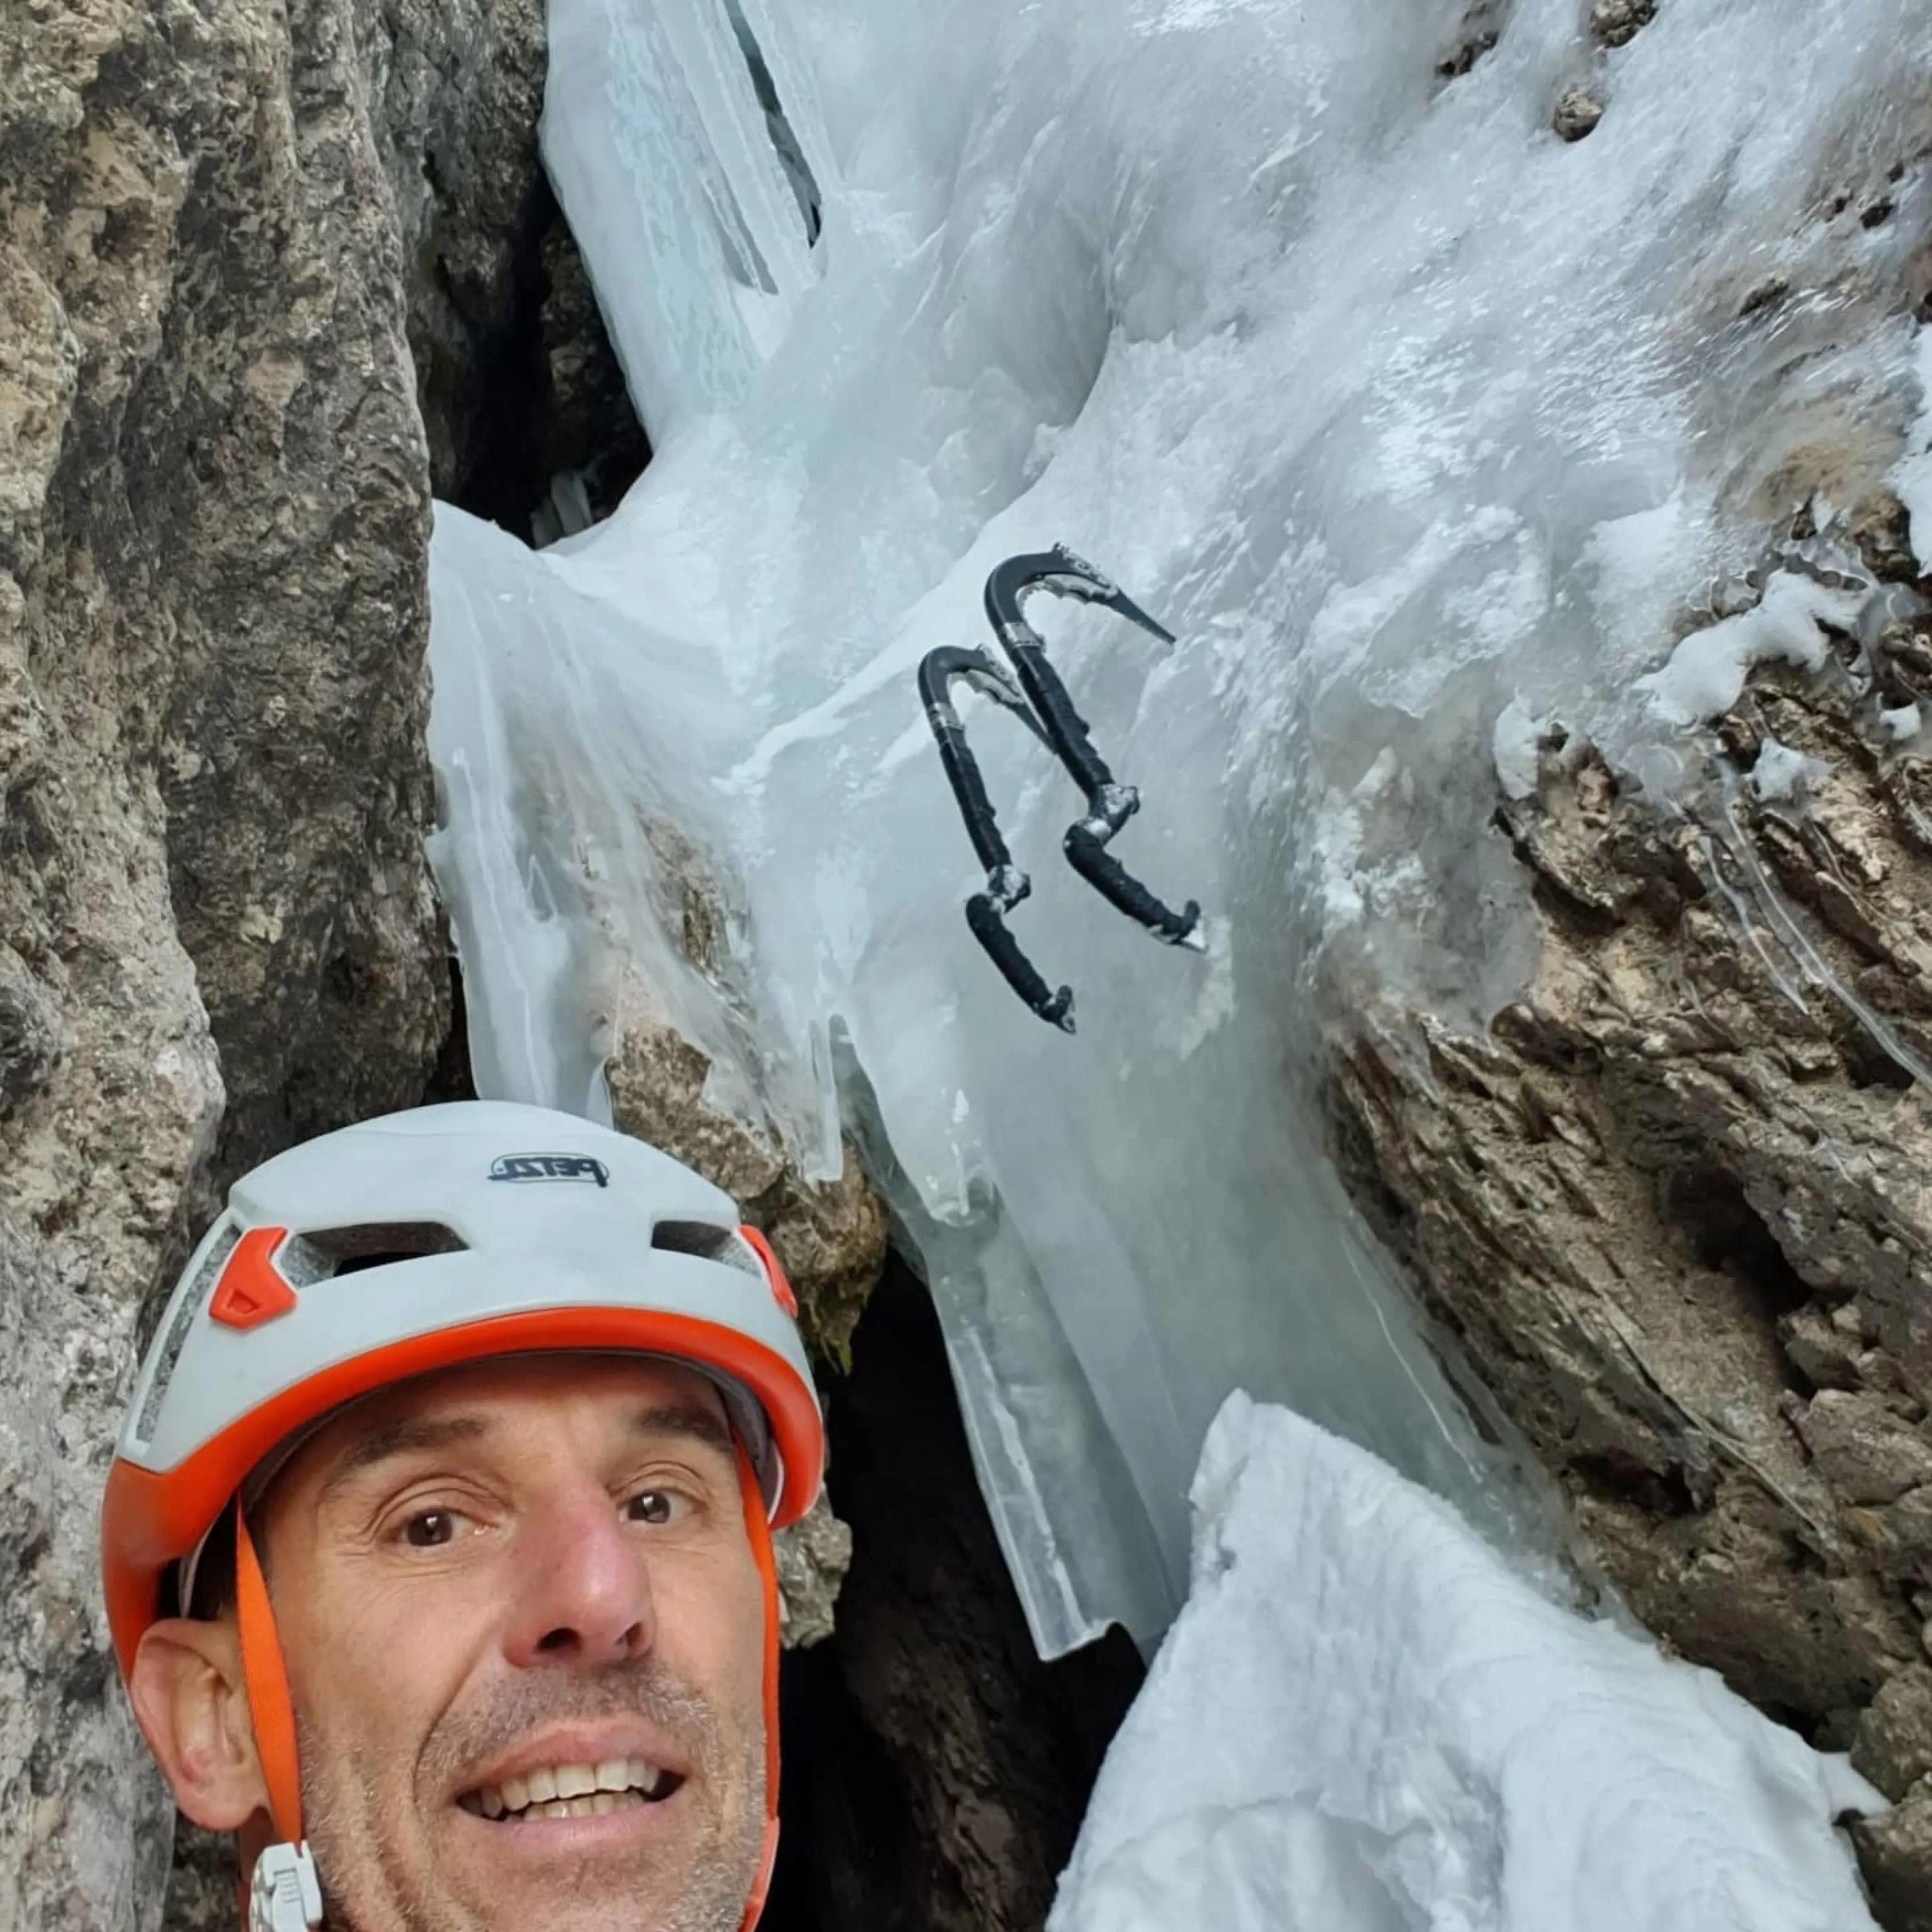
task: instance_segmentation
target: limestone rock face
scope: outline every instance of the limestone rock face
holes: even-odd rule
[[[429,465],[406,338],[410,232],[390,186],[424,127],[450,126],[466,45],[438,27],[440,78],[403,90],[427,118],[380,118],[404,69],[400,26],[340,0],[196,9],[166,0],[28,0],[0,13],[0,1558],[10,1581],[0,1646],[0,1924],[114,1932],[154,1923],[166,1854],[166,1812],[112,1679],[96,1586],[95,1510],[141,1314],[236,1168],[307,1133],[414,1099],[448,1022],[446,950],[421,851],[434,801],[422,744]]]
[[[614,1124],[682,1160],[735,1198],[748,1222],[767,1236],[800,1300],[801,1328],[815,1358],[842,1366],[848,1361],[851,1334],[885,1264],[888,1236],[886,1212],[848,1143],[841,1175],[831,1183],[809,1183],[788,1158],[776,1134],[751,1126],[706,1096],[711,1061],[664,1017],[656,1003],[633,974],[622,988],[606,1076]]]
[[[490,400],[536,272],[537,243],[554,209],[538,152],[538,128],[546,73],[547,44],[543,0],[356,0],[353,22],[366,80],[370,125],[393,196],[393,224],[404,268],[408,346],[413,358],[436,495],[458,498],[490,432]]]
[[[1706,790],[1689,816],[1661,814],[1594,759],[1546,756],[1537,796],[1499,808],[1497,823],[1532,876],[1544,920],[1541,958],[1527,992],[1480,1036],[1390,1007],[1354,1016],[1336,1035],[1329,1092],[1343,1168],[1367,1214],[1409,1264],[1426,1304],[1571,1496],[1587,1550],[1654,1631],[1828,1747],[1848,1748],[1888,1796],[1912,1802],[1865,1833],[1868,1862],[1894,1925],[1921,1925],[1932,1888],[1932,759],[1895,724],[1932,670],[1932,621],[1895,622],[1868,655],[1848,640],[1826,674],[1761,674],[1708,740]],[[1804,788],[1751,780],[1761,754],[1781,780],[1791,764],[1780,747],[1818,762]],[[1894,543],[1868,545],[1868,557],[1909,571]]]
[[[833,1514],[829,1499],[823,1495],[806,1517],[776,1536],[774,1556],[781,1599],[782,1641],[786,1648],[806,1648],[820,1642],[832,1634],[838,1593],[853,1558],[851,1530]]]
[[[1922,1781],[1892,1811],[1858,1828],[1858,1838],[1862,1864],[1873,1900],[1875,1914],[1892,1932],[1932,1932],[1932,1890],[1928,1890],[1925,1874],[1932,1870],[1932,1781]]]

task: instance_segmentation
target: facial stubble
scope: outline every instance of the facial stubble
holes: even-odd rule
[[[653,1658],[592,1676],[572,1674],[506,1687],[491,1696],[488,1711],[458,1706],[443,1714],[424,1741],[406,1792],[396,1793],[394,1760],[376,1761],[367,1748],[338,1742],[298,1714],[306,1827],[324,1890],[327,1932],[549,1932],[549,1922],[517,1924],[461,1900],[458,1886],[440,1873],[442,1838],[430,1814],[446,1804],[452,1781],[541,1727],[626,1717],[642,1718],[674,1746],[689,1770],[677,1801],[704,1809],[680,1877],[666,1870],[670,1861],[655,1849],[638,1856],[634,1880],[638,1917],[608,1922],[620,1932],[738,1932],[763,1853],[766,1769],[762,1721],[728,1727],[712,1703]],[[574,1876],[562,1876],[547,1907],[556,1913],[574,1897],[606,1896],[613,1886],[613,1860],[588,1858]],[[400,1820],[406,1810],[428,1819],[414,1854]]]

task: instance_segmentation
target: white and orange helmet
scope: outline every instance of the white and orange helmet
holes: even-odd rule
[[[796,1324],[796,1303],[770,1248],[722,1192],[648,1144],[567,1114],[506,1102],[472,1102],[423,1108],[330,1133],[273,1159],[235,1184],[226,1210],[189,1260],[143,1361],[106,1485],[102,1518],[103,1574],[113,1642],[124,1678],[146,1628],[178,1606],[164,1598],[224,1513],[236,1522],[237,1602],[250,1702],[278,1832],[292,1846],[302,1838],[292,1714],[265,1586],[236,1499],[250,1472],[346,1402],[414,1376],[486,1358],[558,1350],[640,1352],[695,1366],[718,1384],[742,1444],[746,1514],[766,1591],[767,1857],[746,1923],[756,1920],[776,1841],[777,1604],[769,1532],[800,1518],[817,1498],[825,1458],[822,1417]]]

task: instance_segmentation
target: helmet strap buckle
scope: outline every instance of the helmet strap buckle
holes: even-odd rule
[[[305,1840],[298,1844],[279,1842],[267,1846],[256,1861],[250,1892],[248,1932],[309,1932],[322,1923],[322,1906],[319,1880],[313,1856]]]

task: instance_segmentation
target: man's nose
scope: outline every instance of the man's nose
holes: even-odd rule
[[[511,1662],[523,1666],[567,1662],[599,1664],[632,1660],[646,1654],[656,1640],[656,1620],[647,1560],[639,1536],[620,1519],[618,1506],[602,1487],[587,1486],[536,1512],[517,1541],[518,1595],[507,1648]]]

